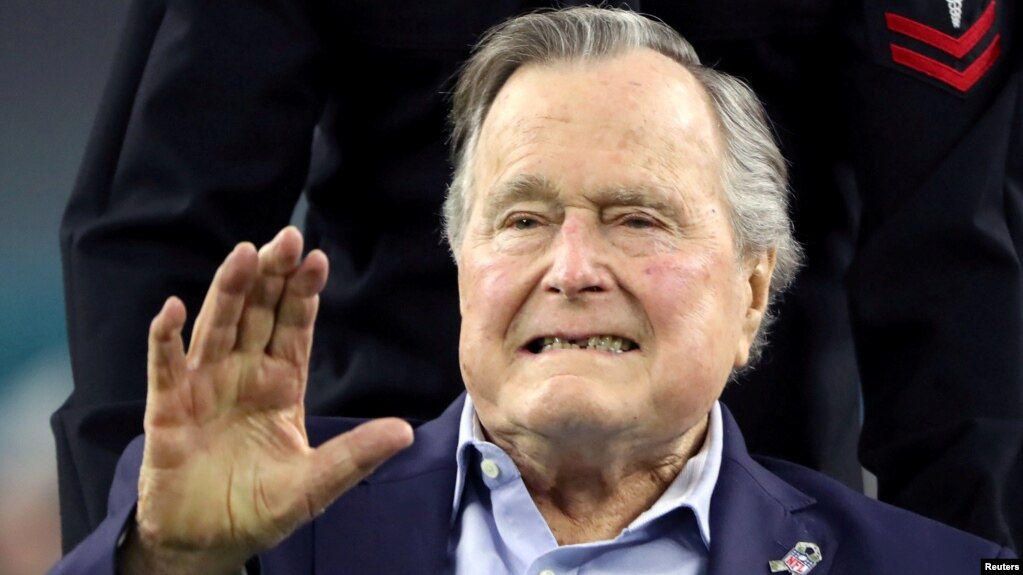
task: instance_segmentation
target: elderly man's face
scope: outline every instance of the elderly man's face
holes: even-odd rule
[[[460,354],[464,380],[486,428],[492,432],[634,437],[637,441],[672,440],[703,418],[722,390],[732,368],[745,362],[767,292],[752,276],[770,266],[763,258],[745,263],[738,261],[727,211],[721,193],[723,142],[705,91],[687,71],[664,56],[645,49],[599,63],[526,66],[516,71],[500,92],[487,117],[478,143],[472,208],[460,254],[459,278],[462,318]]]

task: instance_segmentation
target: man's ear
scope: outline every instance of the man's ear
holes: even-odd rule
[[[770,291],[770,285],[776,259],[776,249],[771,249],[749,257],[746,261],[742,272],[745,280],[746,308],[742,328],[742,333],[738,343],[734,365],[739,368],[748,362],[750,349],[762,322],[767,308]]]

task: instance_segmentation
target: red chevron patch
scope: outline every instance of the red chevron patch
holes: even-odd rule
[[[992,66],[1000,54],[1000,36],[996,35],[994,39],[987,49],[967,67],[961,71],[914,51],[892,44],[891,47],[893,60],[897,63],[901,64],[939,80],[962,92],[968,91]]]
[[[932,27],[904,16],[888,12],[884,14],[888,30],[933,47],[953,57],[954,62],[944,63],[910,48],[891,43],[890,48],[893,61],[944,83],[961,92],[965,93],[975,85],[993,65],[1001,53],[1000,35],[996,33],[982,53],[970,61],[963,58],[981,43],[994,25],[996,16],[996,1],[991,0],[987,7],[972,25],[956,38]]]
[[[941,50],[957,58],[961,58],[976,46],[991,28],[995,20],[995,2],[992,0],[982,14],[973,25],[956,38],[924,24],[896,14],[890,13],[885,14],[888,27],[892,31],[923,42]]]

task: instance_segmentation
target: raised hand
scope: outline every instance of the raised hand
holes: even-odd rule
[[[234,573],[250,555],[275,544],[322,511],[334,499],[392,455],[412,442],[411,428],[399,419],[371,421],[312,450],[305,434],[303,400],[319,293],[327,281],[328,265],[325,255],[316,249],[301,261],[302,236],[295,228],[287,228],[257,253],[252,243],[239,244],[219,268],[197,318],[187,355],[180,335],[186,314],[183,303],[172,296],[152,322],[149,339],[148,392],[145,422],[146,434],[136,524],[120,559],[123,572]]]

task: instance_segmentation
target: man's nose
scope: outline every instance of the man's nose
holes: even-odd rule
[[[613,286],[613,276],[607,265],[605,240],[599,230],[593,224],[570,218],[563,223],[551,247],[552,253],[552,261],[543,280],[543,288],[549,293],[559,294],[569,299],[576,299],[588,293],[598,293],[610,291]]]

